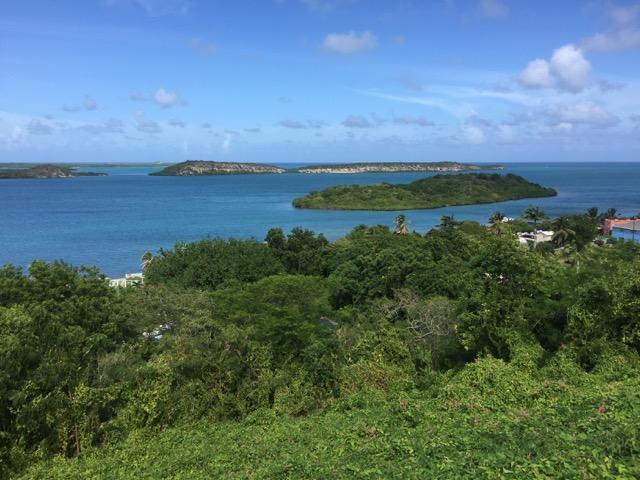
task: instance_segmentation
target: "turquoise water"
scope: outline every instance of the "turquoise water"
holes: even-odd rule
[[[340,237],[358,224],[391,224],[397,212],[354,212],[298,210],[291,206],[292,199],[312,191],[339,184],[388,182],[395,183],[410,182],[426,175],[415,173],[336,175],[287,174],[196,177],[152,177],[145,175],[156,168],[144,167],[105,168],[96,169],[108,173],[108,177],[85,177],[63,180],[0,180],[0,264],[9,263],[26,266],[34,259],[61,259],[76,264],[98,265],[109,276],[139,270],[139,259],[143,252],[171,246],[178,240],[192,241],[208,235],[263,238],[269,227],[278,226],[288,230],[296,225],[323,232],[330,240]],[[423,232],[438,224],[441,215],[452,215],[457,219],[473,219],[484,223],[492,212],[499,210],[508,216],[517,216],[530,204],[538,205],[552,216],[581,212],[590,207],[615,208],[623,215],[640,213],[640,163],[577,164],[573,163],[537,163],[533,164],[507,164],[507,171],[558,190],[558,197],[513,201],[497,204],[453,207],[405,212],[413,229]]]

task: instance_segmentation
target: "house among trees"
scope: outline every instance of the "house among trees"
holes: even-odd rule
[[[533,232],[522,232],[517,234],[520,246],[531,245],[536,245],[540,243],[549,242],[553,241],[554,231],[549,231],[537,230]]]

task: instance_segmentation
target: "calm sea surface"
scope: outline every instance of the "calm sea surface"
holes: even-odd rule
[[[61,259],[74,264],[98,265],[105,273],[112,276],[140,270],[139,259],[143,252],[171,246],[178,240],[191,241],[207,236],[214,236],[262,239],[270,227],[279,226],[286,230],[299,226],[322,232],[330,239],[338,238],[358,224],[392,224],[397,212],[355,212],[299,210],[290,206],[293,198],[337,184],[370,183],[407,183],[427,175],[414,173],[355,174],[283,174],[195,177],[152,177],[146,175],[157,168],[145,167],[106,167],[86,170],[103,171],[110,176],[52,180],[0,180],[0,265],[10,263],[26,266],[34,259],[52,260]],[[422,233],[438,224],[441,215],[452,215],[457,219],[472,219],[485,223],[492,212],[499,210],[508,216],[518,216],[530,203],[539,206],[552,216],[581,212],[590,207],[615,208],[623,215],[640,213],[640,163],[546,163],[531,164],[507,164],[506,172],[516,173],[532,181],[558,189],[559,195],[553,198],[531,199],[484,205],[452,207],[430,210],[413,210],[405,212],[412,228]]]

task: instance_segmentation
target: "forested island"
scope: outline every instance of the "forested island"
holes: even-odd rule
[[[156,176],[201,176],[218,175],[249,174],[284,173],[286,169],[266,164],[253,163],[223,162],[199,160],[189,160],[184,162],[169,166],[160,171],[149,173],[149,175]]]
[[[540,209],[528,208],[522,218],[505,223],[492,214],[492,227],[443,216],[440,226],[428,232],[411,232],[401,226],[359,226],[333,244],[313,231],[270,229],[263,241],[209,238],[142,255],[145,285],[114,289],[96,268],[75,267],[62,263],[33,262],[26,272],[10,265],[0,269],[0,478],[67,480],[89,478],[137,479],[144,478],[401,478],[405,479],[538,478],[640,478],[640,315],[637,296],[640,285],[640,247],[635,243],[596,236],[602,217],[597,211],[549,220]],[[514,233],[537,228],[554,231],[553,241],[533,247],[519,246]]]
[[[509,174],[505,175],[495,174],[474,173],[470,174],[438,175],[418,180],[408,184],[342,185],[328,188],[319,192],[311,192],[306,196],[293,200],[293,207],[300,208],[346,210],[395,210],[440,208],[446,206],[463,205],[498,202],[526,198],[545,197],[558,195],[556,191],[528,181],[520,176]]]
[[[0,169],[0,179],[39,179],[62,178],[70,178],[82,176],[106,176],[106,173],[84,172],[79,172],[72,168],[51,164],[43,164],[26,168]]]
[[[389,162],[383,163],[370,162],[366,163],[330,164],[318,165],[298,168],[296,171],[302,173],[338,173],[342,174],[359,173],[382,173],[405,172],[455,172],[481,170],[496,170],[505,168],[499,165],[486,165],[468,164],[456,162]]]

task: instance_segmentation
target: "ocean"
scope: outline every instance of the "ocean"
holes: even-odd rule
[[[97,265],[106,275],[117,276],[140,270],[140,257],[147,250],[154,252],[171,246],[177,241],[193,241],[208,236],[263,239],[269,227],[282,227],[286,232],[297,225],[323,233],[330,239],[337,239],[359,224],[382,224],[391,226],[398,212],[330,211],[293,209],[292,199],[336,184],[405,183],[430,175],[422,173],[314,174],[279,174],[194,177],[153,177],[146,174],[161,167],[84,167],[88,171],[103,171],[107,177],[81,177],[72,179],[0,180],[0,265],[9,263],[26,267],[33,259],[62,260],[77,265]],[[453,215],[457,220],[470,219],[485,223],[492,213],[498,210],[511,217],[519,216],[528,205],[540,206],[550,216],[585,212],[589,207],[616,208],[621,215],[640,214],[640,163],[507,163],[505,172],[514,173],[558,191],[558,197],[512,201],[495,204],[451,207],[429,210],[410,210],[405,212],[412,229],[423,233],[438,224],[442,215]]]

